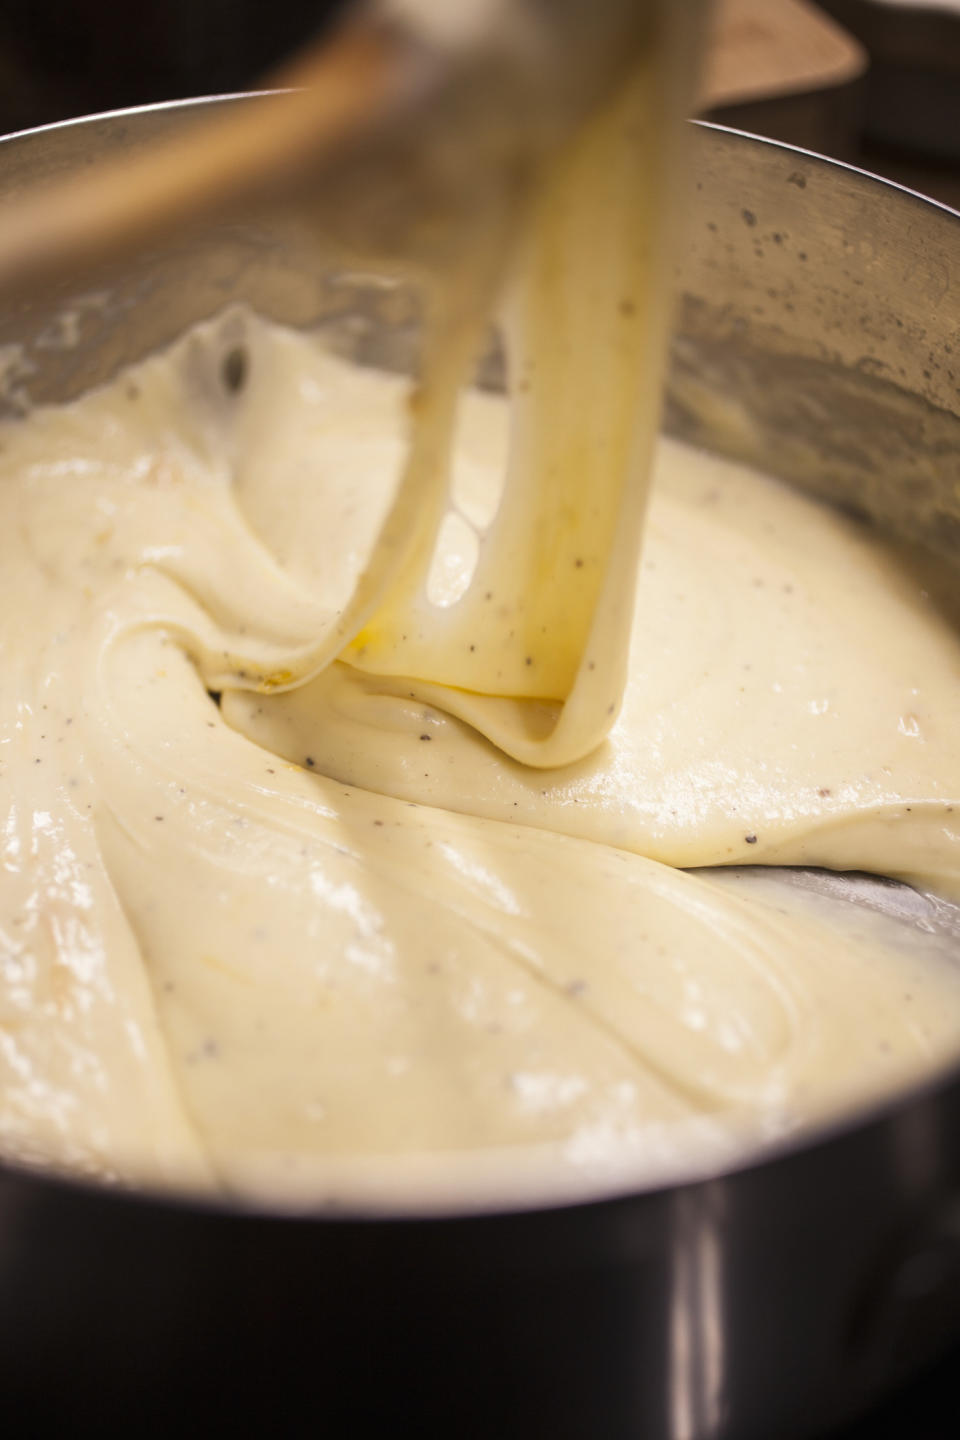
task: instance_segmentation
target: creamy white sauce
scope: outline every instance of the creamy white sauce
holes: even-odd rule
[[[5,1154],[128,1181],[210,1187],[283,1201],[431,1205],[587,1191],[708,1170],[930,1074],[960,1053],[960,968],[886,926],[841,923],[841,907],[683,873],[669,867],[751,861],[867,868],[958,888],[960,640],[915,577],[852,523],[762,477],[664,442],[660,449],[622,713],[601,749],[563,770],[527,770],[408,685],[340,661],[308,685],[281,694],[241,688],[283,668],[347,603],[395,487],[406,442],[405,382],[334,359],[313,342],[235,313],[72,406],[39,411],[0,430],[0,814],[0,1146]],[[455,486],[466,528],[447,530],[432,593],[446,600],[463,588],[475,528],[494,510],[506,441],[503,401],[473,392],[462,401]],[[240,344],[248,357],[246,384],[234,395],[221,382],[225,354]]]

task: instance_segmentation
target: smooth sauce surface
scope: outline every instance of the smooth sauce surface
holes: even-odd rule
[[[387,507],[404,452],[404,383],[344,364],[307,340],[234,313],[78,403],[7,426],[0,435],[0,562],[5,579],[0,696],[3,892],[0,920],[0,1143],[5,1153],[123,1179],[204,1186],[286,1200],[428,1204],[579,1190],[699,1171],[933,1071],[960,1052],[960,969],[882,926],[844,925],[838,910],[669,868],[749,861],[832,864],[958,884],[960,639],[916,580],[854,525],[763,478],[668,444],[661,445],[622,714],[601,750],[564,770],[528,770],[402,684],[340,661],[309,685],[283,693],[221,688],[227,664],[279,670],[348,599]],[[465,526],[449,530],[431,585],[437,600],[456,595],[473,556],[469,528],[494,510],[506,439],[503,401],[471,392],[461,407],[455,488]],[[223,385],[225,358],[243,347],[243,386]]]

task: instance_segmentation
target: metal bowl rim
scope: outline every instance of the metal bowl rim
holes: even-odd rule
[[[19,1182],[42,1190],[52,1198],[76,1196],[108,1204],[149,1209],[157,1207],[186,1216],[235,1220],[246,1218],[286,1225],[330,1226],[364,1224],[397,1227],[524,1219],[555,1212],[598,1213],[633,1200],[650,1200],[756,1172],[801,1155],[809,1155],[873,1128],[902,1119],[911,1108],[918,1108],[960,1084],[960,1054],[951,1065],[885,1097],[860,1105],[813,1128],[763,1143],[735,1164],[645,1186],[600,1187],[598,1195],[500,1206],[406,1209],[395,1213],[373,1208],[338,1206],[334,1213],[302,1206],[286,1209],[229,1195],[205,1195],[156,1187],[115,1187],[93,1179],[0,1157],[0,1182]],[[698,129],[798,157],[818,167],[853,175],[871,187],[878,185],[960,223],[960,210],[862,168],[807,149],[711,121],[692,120]],[[0,158],[4,144],[91,124],[262,98],[287,92],[267,89],[191,97],[88,114],[0,136]]]

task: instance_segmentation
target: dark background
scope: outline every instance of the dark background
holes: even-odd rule
[[[0,134],[108,109],[249,88],[261,82],[299,44],[327,29],[347,0],[0,0]],[[871,59],[867,74],[855,83],[711,112],[711,118],[852,161],[960,208],[960,7],[951,11],[881,4],[874,0],[820,0],[820,6],[862,42]]]

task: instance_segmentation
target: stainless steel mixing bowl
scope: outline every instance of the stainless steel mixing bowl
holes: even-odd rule
[[[15,1433],[167,1434],[184,1423],[240,1434],[365,1433],[629,1440],[796,1437],[822,1429],[861,1407],[960,1335],[960,1068],[907,1095],[716,1179],[551,1208],[431,1218],[268,1215],[230,1205],[115,1193],[0,1166],[0,1407]],[[680,302],[667,407],[668,428],[700,444],[753,462],[960,563],[960,216],[843,166],[735,133],[699,126],[690,151],[697,195],[679,271]],[[416,298],[322,266],[314,240],[249,217],[159,248],[79,300],[66,292],[0,316],[0,399],[7,410],[72,396],[235,299],[287,323],[322,327],[332,344],[364,360],[403,367],[416,349]],[[271,103],[251,97],[145,108],[31,132],[0,142],[0,199],[35,179],[85,166],[189,120],[202,105]],[[495,383],[496,352],[484,372]]]

